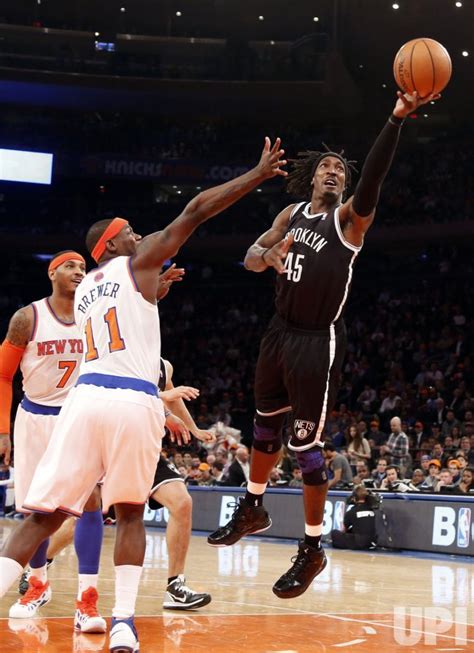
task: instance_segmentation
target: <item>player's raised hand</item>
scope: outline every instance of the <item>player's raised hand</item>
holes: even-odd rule
[[[166,271],[159,275],[159,284],[157,294],[157,299],[160,300],[164,298],[168,293],[172,284],[175,282],[183,281],[182,280],[185,273],[185,268],[177,268],[174,262]]]
[[[411,94],[405,93],[405,94],[398,90],[397,95],[397,101],[393,111],[393,115],[399,118],[404,118],[414,112],[419,107],[429,102],[438,100],[441,96],[440,94],[431,94],[423,98],[419,97],[416,91]]]
[[[281,139],[278,137],[272,147],[270,137],[265,137],[265,142],[261,157],[257,167],[263,178],[271,178],[278,175],[282,176],[286,176],[289,174],[281,167],[287,164],[286,160],[281,158],[284,154],[284,150],[280,149],[281,143]]]
[[[176,416],[171,413],[166,417],[165,424],[166,428],[169,430],[170,436],[170,440],[175,443],[179,446],[183,446],[189,443],[191,439],[191,436],[188,429],[182,420]]]
[[[163,400],[167,402],[172,402],[179,399],[184,399],[190,401],[197,398],[200,393],[199,389],[193,387],[187,386],[178,386],[167,390],[161,391],[159,396]]]
[[[262,258],[264,262],[267,266],[272,267],[281,275],[285,270],[285,260],[289,250],[294,241],[293,234],[289,234],[272,247],[265,251]]]

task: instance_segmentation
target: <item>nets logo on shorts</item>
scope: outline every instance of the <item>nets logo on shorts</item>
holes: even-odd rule
[[[303,440],[307,438],[312,432],[316,426],[315,422],[304,420],[300,420],[298,419],[294,421],[294,430],[295,434],[298,439]]]

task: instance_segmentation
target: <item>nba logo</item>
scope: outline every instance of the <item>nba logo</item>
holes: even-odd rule
[[[471,509],[463,507],[459,511],[458,519],[457,540],[457,546],[461,548],[468,548],[470,539],[471,517]]]
[[[345,509],[345,505],[344,501],[336,501],[334,507],[333,528],[336,530],[343,530],[343,526]]]

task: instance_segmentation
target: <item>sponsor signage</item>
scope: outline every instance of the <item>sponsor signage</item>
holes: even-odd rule
[[[376,511],[379,544],[388,548],[405,549],[474,556],[474,525],[473,520],[474,502],[471,498],[438,497],[434,495],[423,496],[384,494],[382,509]],[[231,488],[199,488],[189,487],[193,501],[193,529],[211,532],[228,521],[235,509],[237,497],[242,496],[242,490]],[[302,537],[304,525],[303,502],[300,490],[267,490],[265,504],[272,518],[272,527],[264,533],[266,537],[297,539]],[[348,492],[330,492],[326,501],[323,525],[323,540],[328,541],[332,529],[342,529]],[[145,523],[151,526],[166,527],[168,516],[166,508],[154,511],[147,508],[145,512]]]

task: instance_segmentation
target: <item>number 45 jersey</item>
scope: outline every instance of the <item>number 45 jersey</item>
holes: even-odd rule
[[[76,291],[74,309],[76,322],[81,332],[84,345],[84,356],[79,375],[96,374],[139,379],[155,384],[160,372],[160,351],[161,347],[159,318],[157,306],[144,299],[136,284],[131,267],[131,258],[122,256],[110,260],[88,273]]]
[[[355,260],[361,248],[350,244],[345,240],[339,220],[339,206],[326,213],[310,214],[311,204],[306,202],[295,205],[291,214],[286,234],[293,234],[294,242],[289,251],[285,263],[285,272],[277,277],[276,288],[276,312],[288,324],[302,329],[313,330],[326,329],[341,317],[349,292]]]

